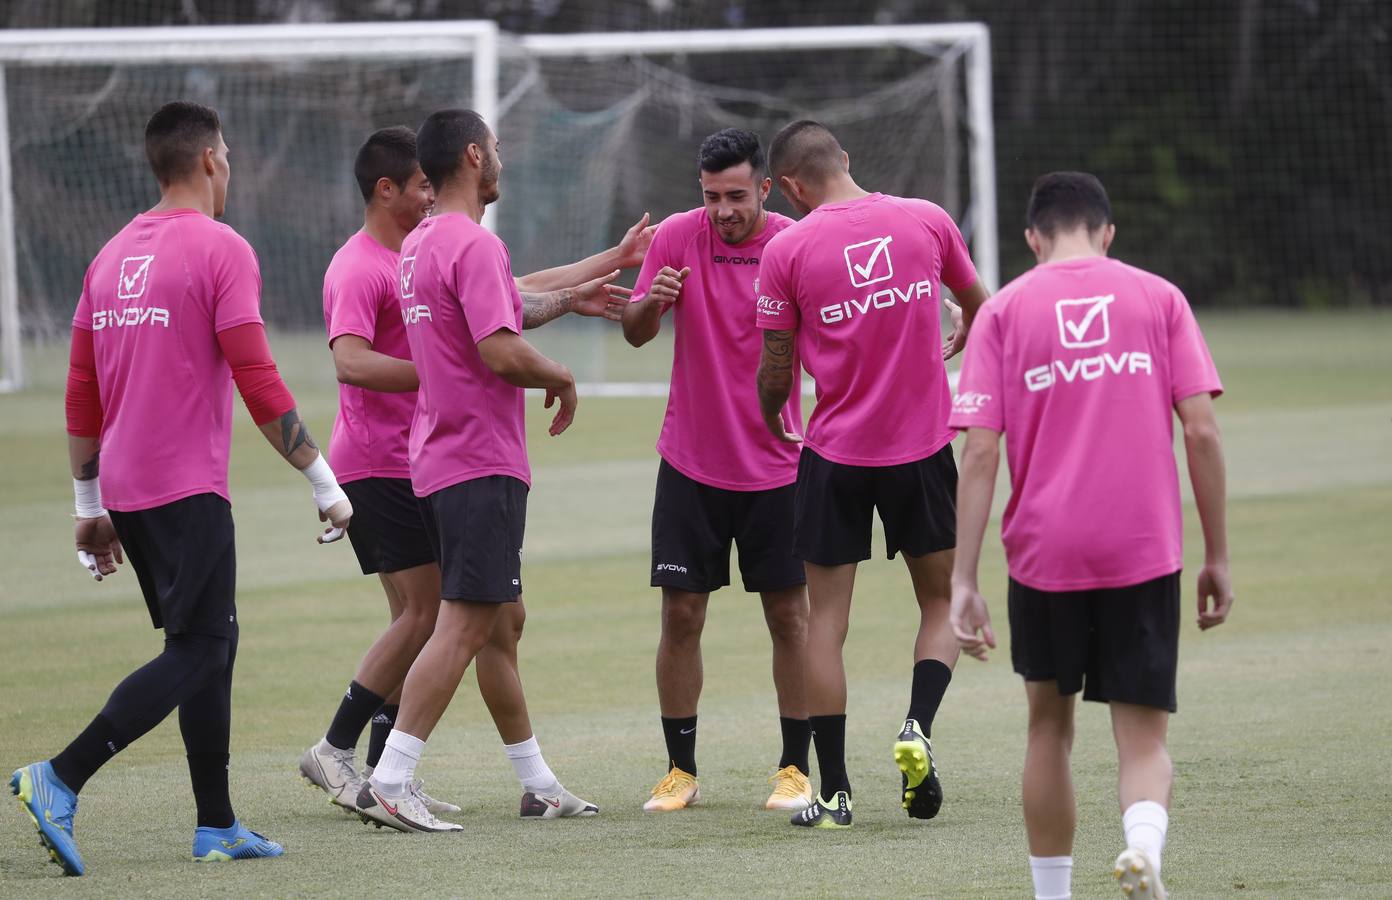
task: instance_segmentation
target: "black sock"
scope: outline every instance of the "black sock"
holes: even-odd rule
[[[838,791],[851,792],[845,766],[845,739],[846,715],[809,716],[809,723],[819,762],[820,777],[819,796],[830,801]]]
[[[697,716],[680,718],[661,717],[670,766],[678,768],[693,776],[697,775],[695,753]]]
[[[780,717],[780,725],[782,736],[782,753],[778,766],[779,770],[790,765],[796,766],[805,776],[810,774],[809,758],[811,738],[811,727],[807,719],[797,719],[786,717]]]
[[[99,713],[79,735],[62,751],[50,761],[55,774],[74,794],[81,791],[90,777],[117,753],[125,747],[126,743],[111,721]]]
[[[197,826],[223,829],[231,826],[235,820],[228,789],[228,772],[229,754],[201,753],[187,755],[191,780],[197,811]]]
[[[952,676],[952,670],[938,659],[923,659],[914,665],[911,698],[907,717],[917,721],[925,737],[931,737],[932,724]]]
[[[371,721],[371,726],[368,751],[365,762],[366,767],[375,768],[383,752],[388,736],[394,728],[399,708],[399,704],[384,704],[374,716]]]
[[[355,681],[352,681],[326,734],[327,743],[336,749],[345,750],[354,748],[359,738],[373,716],[384,703],[384,698],[370,691]]]

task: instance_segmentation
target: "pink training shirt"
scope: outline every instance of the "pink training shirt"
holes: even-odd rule
[[[736,246],[725,243],[719,236],[704,207],[671,216],[659,226],[634,287],[633,302],[643,299],[661,268],[692,268],[673,307],[674,351],[669,400],[657,450],[675,469],[703,484],[732,491],[754,491],[781,487],[796,481],[799,448],[771,437],[755,404],[750,402],[749,387],[754,383],[762,350],[762,334],[749,315],[755,301],[761,254],[771,238],[794,223],[786,217],[770,212],[760,234]],[[802,432],[800,370],[795,362],[793,393],[783,411],[785,427],[794,434]]]
[[[336,252],[326,272],[323,291],[324,317],[330,346],[342,335],[355,335],[368,341],[374,351],[400,359],[411,359],[397,288],[399,255],[359,230]],[[329,457],[340,484],[372,477],[409,478],[408,437],[417,399],[416,392],[386,393],[340,383],[338,413],[331,436]]]
[[[87,271],[72,325],[93,332],[96,371],[104,417],[101,435],[100,486],[105,507],[121,512],[148,509],[201,493],[215,493],[228,500],[228,463],[231,437],[233,384],[230,368],[219,347],[216,333],[241,325],[261,322],[259,303],[261,284],[257,259],[249,244],[228,226],[192,209],[138,215],[103,247]]]
[[[1005,287],[981,309],[971,331],[951,423],[956,429],[983,428],[1005,433],[1012,490],[1001,527],[1010,575],[1022,584],[1045,591],[1068,591],[1129,586],[1174,572],[1182,568],[1182,521],[1173,439],[1173,406],[1198,393],[1220,394],[1223,387],[1186,299],[1177,288],[1155,275],[1102,256],[1039,265]]]
[[[420,385],[409,441],[409,459],[414,492],[421,498],[454,484],[491,475],[508,475],[531,485],[525,435],[524,392],[496,375],[483,361],[476,344],[502,328],[520,334],[522,325],[522,299],[512,276],[508,251],[502,241],[464,214],[450,213],[425,219],[404,241],[399,266],[400,306]]]
[[[957,292],[968,288],[978,279],[963,239],[947,212],[931,202],[874,193],[854,201],[821,206],[768,242],[761,265],[756,321],[763,330],[797,330],[796,348],[815,383],[817,402],[805,434],[806,445],[825,458],[846,465],[884,467],[924,459],[948,444],[955,434],[947,425],[951,399],[941,352],[942,337],[939,321],[940,282]]]

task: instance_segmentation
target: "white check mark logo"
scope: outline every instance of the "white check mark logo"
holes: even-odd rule
[[[129,294],[134,291],[135,287],[147,271],[154,257],[150,256],[145,258],[138,268],[128,276],[121,274],[121,280],[123,289],[123,293]]]
[[[1064,321],[1064,325],[1076,342],[1080,342],[1096,317],[1116,298],[1112,296],[1099,299],[1085,315],[1080,322]]]
[[[859,264],[852,264],[852,268],[861,279],[868,279],[870,274],[879,258],[886,249],[892,240],[892,236],[888,236],[879,242],[875,249],[867,261],[863,266]]]

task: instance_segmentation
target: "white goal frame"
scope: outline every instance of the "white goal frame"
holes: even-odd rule
[[[0,360],[0,393],[16,391],[25,384],[18,296],[14,197],[5,75],[7,67],[55,67],[73,65],[140,65],[181,62],[229,62],[274,60],[471,58],[472,64],[472,107],[498,128],[500,53],[544,58],[604,58],[742,51],[770,52],[827,49],[954,46],[964,48],[969,135],[970,216],[973,254],[982,281],[994,292],[999,282],[995,167],[989,32],[984,24],[972,23],[647,32],[587,33],[507,37],[489,20],[357,23],[14,30],[0,31]],[[494,222],[489,210],[484,225]]]

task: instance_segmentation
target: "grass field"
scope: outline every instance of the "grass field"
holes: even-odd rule
[[[647,586],[647,536],[662,400],[586,400],[570,433],[547,439],[539,400],[529,405],[534,470],[525,571],[529,617],[521,661],[538,738],[565,784],[603,807],[599,819],[538,823],[517,820],[518,787],[470,677],[430,743],[422,770],[432,792],[464,804],[462,835],[410,836],[373,830],[338,812],[296,778],[297,754],[321,734],[358,659],[387,617],[377,581],[357,575],[348,546],[317,547],[309,491],[239,416],[231,474],[239,537],[242,637],[237,670],[232,782],[240,817],[287,846],[283,860],[203,867],[189,862],[193,806],[176,725],[169,721],[115,759],[84,791],[76,832],[91,875],[61,880],[42,855],[29,822],[10,800],[0,819],[0,896],[600,895],[1029,897],[1018,792],[1024,733],[1024,696],[1003,649],[985,666],[964,659],[934,731],[948,799],[938,820],[910,823],[897,808],[898,776],[888,752],[907,701],[914,613],[903,566],[879,558],[862,567],[846,660],[850,676],[849,765],[856,788],[856,827],[849,833],[807,833],[760,809],[778,749],[767,640],[756,602],[732,589],[716,594],[706,636],[700,756],[704,806],[678,815],[644,816],[639,806],[664,767],[651,667],[657,634],[656,593]],[[1392,706],[1386,694],[1392,663],[1392,314],[1202,317],[1229,394],[1218,403],[1229,457],[1233,570],[1238,601],[1230,623],[1207,635],[1186,624],[1172,748],[1178,777],[1164,873],[1175,896],[1336,897],[1392,895]],[[96,586],[72,560],[58,351],[34,360],[35,390],[0,398],[0,634],[0,765],[5,771],[58,751],[102,704],[113,683],[159,649],[129,571]],[[1075,874],[1076,897],[1113,896],[1109,866],[1120,845],[1113,750],[1104,709],[1081,709],[1075,761],[1080,817]],[[305,338],[277,340],[278,357],[315,433],[327,439],[336,401],[322,344]],[[982,575],[1003,632],[1004,567],[993,528]],[[614,365],[661,373],[662,350],[628,358],[611,348]],[[1190,506],[1187,557],[1193,571],[1202,548]],[[583,352],[559,332],[548,346]]]

